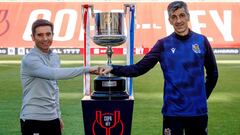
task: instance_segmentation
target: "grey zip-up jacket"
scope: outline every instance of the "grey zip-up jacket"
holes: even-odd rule
[[[64,79],[69,79],[89,72],[89,67],[83,68],[85,67],[71,68],[60,68],[60,63],[59,56],[51,51],[48,53],[44,53],[35,46],[29,53],[24,56],[22,60],[20,73],[22,84],[23,89],[22,98],[22,105],[20,115],[20,119],[27,120],[25,119],[38,120],[52,120],[57,118],[61,118],[61,115],[59,101],[59,89],[58,85],[57,80]]]

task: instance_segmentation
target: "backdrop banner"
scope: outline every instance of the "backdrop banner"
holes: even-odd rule
[[[31,39],[31,24],[38,18],[42,18],[47,19],[53,22],[55,26],[54,33],[54,39],[53,48],[83,48],[84,31],[83,28],[81,8],[82,2],[0,2],[0,54],[8,53],[9,47],[11,52],[15,49],[15,54],[18,54],[16,49],[31,48],[33,47],[33,43]],[[189,2],[190,18],[190,26],[193,31],[203,34],[208,38],[213,48],[232,49],[236,49],[240,48],[240,11],[239,13],[240,6],[240,2]],[[135,35],[135,52],[140,54],[148,52],[157,41],[157,40],[166,36],[172,33],[173,29],[168,20],[167,8],[168,2],[150,2],[152,3],[144,2],[136,2]],[[94,5],[95,12],[104,11],[122,11],[124,2],[101,3],[95,2],[97,3],[90,3]],[[92,42],[91,43],[91,48],[98,48],[90,51],[93,53],[100,53],[101,49]],[[125,44],[114,49],[121,49],[116,53],[124,54],[126,46]],[[91,36],[94,32],[94,21],[91,17],[91,28],[90,26]],[[81,53],[81,50],[76,51]],[[127,19],[126,22],[130,22]]]

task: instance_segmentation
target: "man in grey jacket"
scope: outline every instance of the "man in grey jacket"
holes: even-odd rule
[[[33,23],[32,28],[32,39],[35,43],[34,48],[30,50],[30,52],[23,57],[21,65],[21,71],[20,71],[23,90],[22,97],[22,105],[21,109],[20,118],[21,129],[22,135],[61,135],[61,131],[64,125],[61,118],[61,114],[59,102],[59,89],[58,85],[57,80],[62,79],[69,79],[81,75],[85,73],[89,73],[96,74],[99,69],[97,66],[91,67],[62,68],[60,68],[60,63],[59,56],[51,51],[50,47],[53,41],[53,31],[54,27],[52,23],[46,20],[42,19],[38,19]]]

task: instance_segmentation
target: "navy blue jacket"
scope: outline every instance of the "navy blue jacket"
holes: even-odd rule
[[[200,34],[190,31],[188,35],[184,36],[180,36],[174,33],[162,39],[158,40],[150,52],[145,55],[140,61],[135,64],[127,66],[113,65],[113,70],[110,72],[118,76],[134,77],[139,76],[145,73],[151,69],[159,62],[164,76],[164,102],[162,112],[164,116],[199,116],[207,114],[207,99],[210,95],[216,84],[218,77],[218,71],[216,61],[211,47],[206,37]],[[205,74],[205,69],[206,71],[206,77]]]

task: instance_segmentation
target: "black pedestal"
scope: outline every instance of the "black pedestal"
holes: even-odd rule
[[[99,76],[94,79],[94,91],[91,96],[92,99],[97,99],[110,100],[127,99],[129,98],[129,96],[125,90],[126,89],[125,84],[125,79],[120,77],[110,76]]]
[[[90,97],[86,96],[82,99],[82,106],[84,123],[85,135],[131,135],[131,129],[132,117],[134,101],[133,99],[113,100],[101,100],[91,99]]]

